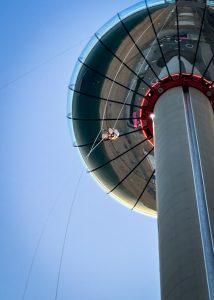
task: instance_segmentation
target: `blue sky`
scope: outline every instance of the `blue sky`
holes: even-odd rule
[[[0,85],[0,120],[1,136],[0,177],[0,232],[1,240],[0,263],[0,300],[21,300],[29,268],[35,247],[48,216],[48,222],[34,262],[25,300],[43,300],[54,299],[61,251],[69,209],[82,168],[82,163],[76,149],[72,145],[68,130],[66,116],[67,87],[76,59],[92,34],[117,12],[137,2],[125,0],[110,1],[22,1],[9,0],[0,2],[0,27],[1,45],[0,66],[1,70]],[[78,191],[67,236],[57,299],[94,300],[152,300],[159,299],[159,285],[158,252],[156,220],[133,212],[122,206],[105,194],[92,178],[84,172]]]

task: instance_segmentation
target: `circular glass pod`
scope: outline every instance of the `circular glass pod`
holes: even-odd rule
[[[125,10],[115,16],[99,30],[94,35],[81,54],[76,65],[69,85],[68,106],[68,116],[69,127],[73,136],[74,146],[78,148],[90,172],[109,194],[131,209],[150,215],[156,215],[155,166],[152,123],[154,118],[153,109],[159,94],[163,94],[168,89],[175,86],[184,85],[188,80],[195,88],[195,80],[198,88],[208,96],[213,105],[214,55],[214,10],[211,1],[206,3],[201,2],[183,1],[176,2],[172,1],[141,1],[140,3]],[[152,100],[154,105],[151,105],[150,96]]]

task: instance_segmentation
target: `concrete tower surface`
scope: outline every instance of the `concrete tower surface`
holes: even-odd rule
[[[214,300],[214,247],[213,243],[214,231],[214,113],[214,3],[197,1],[164,1],[142,1],[116,15],[95,34],[81,54],[73,73],[69,87],[68,104],[68,115],[69,127],[73,135],[74,144],[79,150],[89,170],[109,194],[131,209],[152,216],[157,216],[159,240],[161,292],[161,300]]]

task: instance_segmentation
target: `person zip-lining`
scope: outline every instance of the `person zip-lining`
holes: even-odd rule
[[[110,128],[107,130],[104,129],[102,135],[102,139],[105,140],[116,140],[119,136],[119,131],[117,129],[113,128]]]

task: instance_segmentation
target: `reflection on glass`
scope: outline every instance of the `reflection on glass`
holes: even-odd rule
[[[146,2],[148,3],[148,7],[158,6],[159,5],[164,4],[169,2],[164,0],[155,1],[157,0],[153,0]],[[170,2],[171,4],[171,1]]]
[[[78,75],[81,69],[82,65],[79,61],[77,61],[74,68],[70,81],[70,85],[75,85]]]
[[[142,1],[126,9],[122,10],[119,14],[121,18],[122,19],[123,19],[131,15],[132,14],[142,10],[143,9],[147,8],[146,7],[146,5],[145,1]]]
[[[81,61],[84,61],[88,55],[89,53],[93,48],[96,44],[97,42],[97,38],[94,36],[93,35],[85,47],[82,51],[79,57],[80,57]]]
[[[74,91],[69,89],[67,99],[67,114],[70,114],[72,110],[72,101],[74,93]],[[72,86],[71,87],[72,89]]]
[[[69,128],[74,142],[81,146],[79,149],[85,159],[95,139],[96,148],[87,160],[87,165],[92,168],[103,165],[106,161],[112,162],[96,171],[97,178],[108,190],[120,182],[121,177],[126,179],[115,189],[115,194],[124,204],[132,203],[132,197],[139,197],[139,190],[138,177],[142,180],[141,175],[151,179],[151,167],[149,161],[145,160],[142,170],[133,168],[140,160],[143,154],[131,147],[145,137],[145,132],[142,128],[147,126],[147,121],[143,119],[139,110],[144,100],[149,103],[149,99],[144,99],[145,95],[150,97],[150,91],[158,90],[160,94],[163,90],[161,86],[161,79],[166,76],[171,81],[169,74],[178,74],[172,79],[179,79],[180,66],[182,72],[192,73],[204,76],[209,80],[213,80],[214,75],[214,10],[211,6],[214,2],[209,0],[205,18],[206,22],[202,23],[203,9],[203,3],[198,4],[186,1],[176,7],[174,0],[147,1],[149,10],[147,11],[146,1],[142,1],[115,16],[96,32],[97,36],[93,36],[82,52],[79,59],[85,64],[77,62],[72,75],[70,88],[79,92],[69,91],[67,111],[73,114],[74,119],[69,121]],[[153,212],[155,211],[155,187],[153,183],[148,185],[147,189],[141,198],[137,209],[149,214],[146,207]],[[108,130],[108,128],[116,128],[121,135],[118,143],[106,141],[97,146],[102,139],[102,130]],[[126,162],[131,163],[120,169],[122,156],[114,160],[116,154],[125,152],[127,157]],[[144,145],[147,152],[152,148],[147,140]],[[130,190],[130,181],[134,184],[133,191]],[[127,168],[132,171],[129,176],[125,178],[128,172]],[[141,123],[140,119],[146,121]],[[131,152],[126,152],[129,148]],[[76,135],[74,139],[74,131]]]
[[[99,29],[96,33],[96,36],[97,34],[100,38],[101,37],[110,29],[120,21],[118,15],[116,15],[113,17]]]
[[[208,0],[207,3],[208,6],[214,6],[214,1],[212,0]]]

